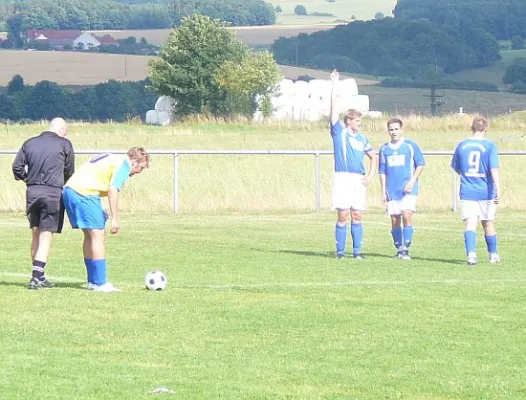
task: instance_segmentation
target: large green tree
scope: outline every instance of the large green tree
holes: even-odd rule
[[[512,64],[508,67],[503,78],[503,82],[511,87],[511,90],[517,92],[522,93],[526,93],[526,58],[516,58]]]
[[[224,65],[228,62],[239,65],[245,61],[248,53],[247,47],[237,40],[232,32],[221,22],[202,15],[195,14],[191,16],[183,18],[181,26],[173,30],[161,51],[159,60],[150,60],[149,65],[149,73],[151,81],[151,86],[157,94],[172,97],[176,102],[174,111],[180,115],[210,113],[216,115],[227,113],[228,92],[232,86],[231,80],[227,86],[218,77],[219,71],[224,71]],[[260,66],[251,71],[255,73],[264,67]]]

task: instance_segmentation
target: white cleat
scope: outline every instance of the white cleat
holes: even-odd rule
[[[477,258],[476,253],[471,252],[471,253],[468,254],[467,259],[467,263],[469,266],[473,266],[476,265],[477,261]]]
[[[122,290],[113,286],[113,284],[109,282],[104,283],[106,284],[101,285],[97,285],[90,283],[88,283],[88,290],[92,290],[98,292],[106,293],[117,292],[121,292]]]
[[[493,264],[500,263],[500,256],[496,253],[491,253],[489,257],[489,262]]]

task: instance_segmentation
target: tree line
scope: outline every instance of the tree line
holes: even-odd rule
[[[15,47],[21,47],[25,32],[30,29],[59,29],[104,30],[139,29],[153,29],[170,28],[179,25],[184,16],[196,13],[208,15],[226,22],[233,26],[262,25],[270,25],[275,23],[276,19],[275,11],[271,5],[261,0],[215,0],[163,1],[158,3],[105,0],[92,0],[88,1],[80,0],[14,0],[13,2],[0,4],[0,27],[8,31],[9,39]]]
[[[446,73],[450,73],[465,69],[491,65],[500,59],[499,46],[494,36],[480,28],[467,29],[461,33],[453,29],[445,28],[426,20],[408,21],[391,18],[386,18],[379,20],[365,21],[356,21],[346,25],[340,25],[330,30],[317,32],[310,34],[301,34],[292,38],[280,38],[271,46],[278,63],[292,65],[296,64],[316,68],[337,68],[342,71],[354,73],[366,73],[378,76],[395,76],[413,79],[421,79],[430,66],[442,70]]]
[[[7,87],[5,93],[0,93],[0,119],[16,121],[50,119],[59,116],[70,119],[89,121],[104,121],[111,120],[120,122],[135,118],[144,118],[146,111],[152,108],[157,99],[157,95],[147,89],[149,81],[125,82],[110,81],[72,93],[56,83],[45,80],[32,85],[25,85],[23,77],[17,75],[12,78]]]

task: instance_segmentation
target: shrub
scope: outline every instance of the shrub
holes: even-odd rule
[[[511,39],[511,49],[514,50],[518,50],[526,48],[526,43],[524,39],[521,36],[517,35],[513,35]]]
[[[278,4],[275,8],[275,12],[278,13],[282,13],[283,11],[281,6],[279,5]]]
[[[298,15],[307,15],[307,10],[305,6],[301,5],[297,5],[294,10],[295,14]]]

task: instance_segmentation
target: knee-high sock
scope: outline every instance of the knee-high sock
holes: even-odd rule
[[[490,254],[497,253],[497,236],[495,235],[487,236],[486,234],[485,239],[487,246],[488,251]]]
[[[336,251],[339,254],[344,254],[345,252],[346,243],[347,231],[347,224],[342,225],[338,222],[337,221],[335,229]]]
[[[396,227],[391,230],[391,233],[393,238],[393,242],[396,249],[398,249],[402,246],[403,238],[403,234],[402,227]]]
[[[413,233],[414,231],[412,225],[408,225],[403,228],[403,232],[404,244],[405,247],[409,248],[411,244],[412,240]]]
[[[466,254],[470,253],[475,252],[476,248],[476,232],[474,231],[465,231],[464,233],[464,237]]]
[[[363,238],[363,227],[362,223],[352,223],[351,226],[351,234],[353,242],[353,254],[357,254],[361,253],[361,250]]]
[[[93,270],[92,283],[99,286],[105,284],[107,281],[107,270],[106,259],[98,259],[96,260],[92,260]]]

